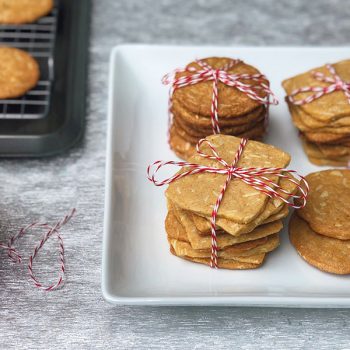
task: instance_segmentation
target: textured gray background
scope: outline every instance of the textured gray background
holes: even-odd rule
[[[76,206],[80,213],[63,232],[66,248],[68,282],[64,289],[51,293],[43,293],[31,287],[25,279],[25,269],[8,262],[5,252],[0,252],[0,347],[45,349],[54,348],[114,348],[163,348],[176,349],[214,347],[219,348],[300,349],[350,349],[349,310],[269,309],[265,308],[177,308],[117,307],[107,304],[102,298],[100,289],[106,124],[108,61],[111,48],[115,45],[126,42],[189,44],[256,45],[349,45],[350,21],[350,1],[338,0],[312,1],[292,0],[259,1],[151,0],[95,0],[92,17],[92,32],[90,55],[87,127],[84,143],[63,156],[44,160],[0,160],[1,197],[0,202],[0,241],[4,241],[24,223],[37,218],[47,218],[50,222],[60,217],[72,206]],[[25,253],[34,245],[36,239],[24,238],[19,248]],[[41,266],[55,261],[56,256],[50,257],[43,253],[37,269],[39,275]],[[48,244],[48,251],[55,251],[55,241]]]

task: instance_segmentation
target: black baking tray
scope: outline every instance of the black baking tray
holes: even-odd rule
[[[0,119],[0,157],[39,157],[55,155],[68,149],[77,143],[83,136],[85,124],[88,54],[89,32],[91,2],[87,0],[57,0],[56,6],[58,11],[56,36],[53,51],[54,73],[51,87],[50,98],[47,112],[43,118],[35,119]]]

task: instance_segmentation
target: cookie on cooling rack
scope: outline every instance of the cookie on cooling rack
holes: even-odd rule
[[[6,47],[0,47],[0,99],[15,98],[21,96],[36,85],[40,76],[40,72],[38,63],[31,55],[24,51],[16,48]]]
[[[0,0],[0,24],[16,24],[31,23],[48,14],[52,9],[54,4],[52,0]]]

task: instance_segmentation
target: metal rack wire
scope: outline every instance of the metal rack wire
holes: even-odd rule
[[[56,5],[50,14],[31,24],[15,25],[0,25],[0,46],[6,46],[15,47],[26,51],[32,55],[38,61],[40,68],[40,80],[36,87],[20,98],[14,99],[0,100],[0,119],[37,119],[45,117],[49,108],[52,82],[54,69],[53,52],[55,44],[58,12],[57,2]]]

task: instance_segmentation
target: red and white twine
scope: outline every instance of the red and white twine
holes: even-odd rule
[[[202,60],[197,59],[195,62],[200,66],[200,70],[194,67],[188,67],[181,69],[176,69],[172,72],[167,74],[163,77],[162,82],[165,85],[171,84],[171,87],[169,91],[169,103],[168,107],[169,117],[169,125],[171,125],[173,117],[171,110],[173,93],[178,89],[183,87],[197,84],[201,82],[209,81],[213,81],[213,89],[211,105],[211,120],[213,133],[216,134],[220,133],[218,110],[219,97],[218,94],[218,86],[219,82],[231,87],[233,87],[244,93],[250,98],[268,107],[271,104],[278,105],[278,100],[271,90],[267,82],[267,78],[262,74],[233,74],[227,73],[230,69],[241,61],[232,59],[229,63],[219,69],[215,69]],[[176,74],[185,72],[192,75],[183,76],[176,79]],[[244,83],[245,80],[250,80],[254,82],[253,84]],[[259,92],[265,92],[265,97],[260,97]]]
[[[343,91],[350,105],[350,82],[343,81],[337,73],[332,65],[328,64],[326,66],[331,76],[327,76],[320,72],[313,72],[311,73],[314,78],[320,82],[329,83],[330,85],[326,86],[322,86],[304,87],[296,89],[287,97],[290,102],[295,105],[302,105],[310,103],[315,100],[323,96],[334,92],[335,91]],[[314,94],[309,95],[302,99],[295,99],[295,96],[301,93],[305,93],[306,92],[314,92]]]
[[[64,280],[65,269],[64,256],[64,249],[63,240],[60,234],[60,229],[76,214],[76,209],[74,209],[60,221],[53,226],[46,223],[41,223],[35,222],[30,224],[23,228],[15,235],[10,238],[7,244],[0,243],[0,247],[8,251],[8,257],[13,261],[17,263],[22,263],[22,258],[21,256],[14,247],[16,241],[30,230],[36,228],[42,229],[46,230],[46,232],[38,244],[35,248],[33,254],[29,258],[28,267],[28,271],[29,275],[33,282],[36,287],[45,291],[50,291],[54,290],[58,288],[63,284]],[[34,260],[49,238],[54,235],[57,237],[59,246],[59,256],[60,266],[58,280],[53,284],[47,286],[41,283],[35,275],[33,271],[33,264]]]
[[[217,245],[216,224],[216,220],[219,208],[227,188],[232,178],[236,178],[241,180],[258,191],[263,193],[271,198],[275,197],[278,198],[291,207],[298,209],[305,206],[309,188],[305,178],[293,170],[287,170],[283,168],[253,168],[255,167],[245,168],[237,167],[238,162],[248,141],[247,139],[242,138],[234,159],[231,165],[219,156],[214,146],[208,140],[204,139],[200,140],[197,145],[197,153],[202,157],[208,159],[215,160],[223,166],[223,168],[212,166],[208,166],[192,163],[179,161],[157,161],[147,167],[147,171],[148,179],[157,186],[161,186],[169,184],[186,176],[201,173],[209,173],[222,174],[227,176],[213,209],[211,216],[211,237],[212,241],[211,248],[211,259],[210,266],[214,268],[218,268],[217,259],[217,253],[218,249]],[[166,179],[160,181],[155,178],[156,173],[163,167],[169,165],[173,165],[181,167],[186,167],[188,170],[174,175]],[[285,190],[280,186],[267,177],[267,175],[272,175],[277,176],[293,183],[297,186],[298,191],[294,194]],[[209,145],[212,155],[204,153],[200,150],[200,146],[205,143]],[[296,199],[301,200],[301,204],[299,205],[289,202]],[[298,180],[292,178],[287,174],[293,174]]]

